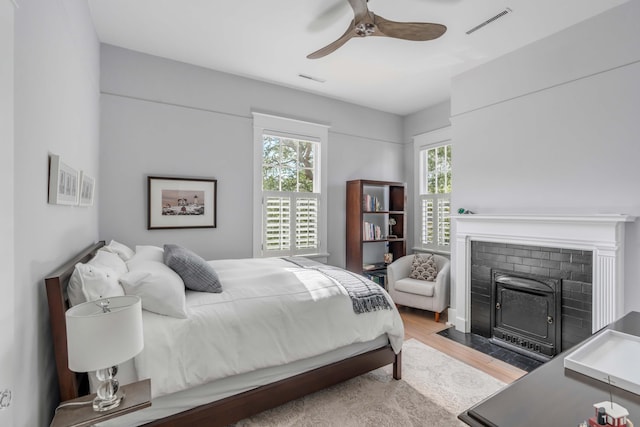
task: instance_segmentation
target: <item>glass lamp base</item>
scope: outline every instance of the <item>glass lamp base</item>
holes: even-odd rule
[[[101,369],[96,371],[96,377],[101,382],[97,388],[96,392],[96,396],[93,402],[93,407],[94,411],[106,411],[118,407],[124,398],[124,394],[121,389],[120,391],[119,382],[114,378],[118,371],[117,365],[109,368]]]
[[[114,395],[109,398],[102,398],[98,396],[93,400],[93,407],[94,411],[100,412],[109,410],[118,407],[124,399],[125,395],[122,390],[118,390]]]

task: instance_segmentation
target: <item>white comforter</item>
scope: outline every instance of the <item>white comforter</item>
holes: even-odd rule
[[[143,311],[145,348],[134,360],[138,378],[151,378],[152,396],[157,397],[225,377],[303,359],[354,343],[369,341],[386,333],[395,352],[401,351],[404,332],[402,321],[390,297],[386,295],[393,309],[358,314],[354,313],[350,299],[345,290],[321,273],[311,269],[305,269],[278,258],[258,259],[219,260],[210,262],[218,274],[224,291],[216,294],[187,291],[188,319],[178,319]]]

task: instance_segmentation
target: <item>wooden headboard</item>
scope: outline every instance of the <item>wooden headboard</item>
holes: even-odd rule
[[[65,313],[69,306],[67,291],[68,282],[74,270],[75,265],[79,262],[85,263],[91,259],[101,247],[105,245],[105,241],[100,241],[84,249],[76,256],[45,278],[45,282],[50,316],[50,320],[58,377],[60,396],[61,401],[69,400],[88,393],[88,382],[86,373],[75,373],[69,370],[68,365],[67,339]]]

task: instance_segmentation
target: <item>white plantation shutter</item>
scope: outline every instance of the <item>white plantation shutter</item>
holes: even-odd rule
[[[291,255],[308,253],[319,249],[319,195],[306,193],[284,192],[265,192],[264,227],[265,232],[264,253],[268,256],[275,256],[285,254]]]
[[[450,199],[449,194],[434,194],[432,195],[424,195],[420,196],[420,217],[421,222],[420,227],[421,232],[420,239],[421,246],[425,248],[436,248],[444,250],[450,246]]]
[[[265,197],[265,217],[264,221],[265,235],[265,251],[287,251],[290,249],[291,233],[291,198],[287,197]]]
[[[446,246],[450,244],[450,202],[449,198],[439,198],[438,201],[438,222],[437,220],[438,228],[438,246]]]
[[[433,245],[437,243],[438,246],[448,246],[450,243],[450,201],[448,195],[444,196],[435,195],[432,197],[421,197],[421,215],[422,219],[421,230],[421,241],[422,245]],[[437,209],[434,210],[437,205]]]
[[[422,198],[422,207],[421,211],[422,213],[421,240],[422,244],[428,245],[433,243],[434,222],[433,207],[433,202],[434,202],[432,198]]]
[[[296,249],[318,249],[318,198],[305,195],[304,197],[296,197]]]

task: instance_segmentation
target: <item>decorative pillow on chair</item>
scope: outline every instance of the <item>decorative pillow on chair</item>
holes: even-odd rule
[[[86,302],[114,296],[123,296],[125,293],[118,281],[118,274],[110,269],[88,264],[77,263],[69,281],[67,290],[70,304],[73,306]]]
[[[409,277],[414,279],[430,281],[435,281],[438,273],[437,269],[437,265],[434,258],[432,254],[424,254],[426,255],[415,254],[413,260]]]
[[[196,291],[205,292],[218,293],[222,292],[222,287],[217,274],[211,265],[198,255],[187,249],[177,245],[169,244],[164,244],[164,260],[165,264],[174,270],[182,279],[186,288]]]

